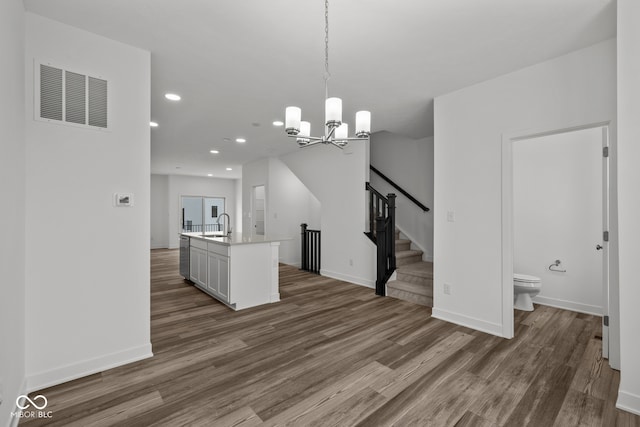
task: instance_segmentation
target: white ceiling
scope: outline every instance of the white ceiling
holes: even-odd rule
[[[301,106],[304,119],[311,120],[313,136],[321,133],[324,104],[324,1],[318,0],[24,0],[26,9],[62,22],[151,51],[151,119],[160,123],[151,133],[151,172],[239,178],[242,164],[261,157],[283,154],[298,149],[294,141],[270,123],[283,118],[286,105]],[[433,97],[531,65],[615,36],[615,0],[331,0],[330,5],[330,94],[343,98],[343,120],[353,124],[356,110],[365,109],[372,111],[372,132],[385,130],[416,138],[433,135]],[[180,94],[183,100],[174,104],[163,98],[166,91]],[[243,145],[233,142],[237,136],[248,139]],[[220,149],[219,155],[209,154],[210,149]],[[309,149],[335,149],[327,146]]]

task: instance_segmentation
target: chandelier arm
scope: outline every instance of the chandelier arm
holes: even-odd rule
[[[286,135],[291,138],[302,139],[313,141],[316,141],[320,142],[324,140],[325,139],[321,137],[305,136],[303,137],[299,135]]]

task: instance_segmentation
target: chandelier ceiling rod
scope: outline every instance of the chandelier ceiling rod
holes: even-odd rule
[[[286,108],[285,120],[286,124],[285,130],[289,137],[295,137],[297,142],[300,147],[306,147],[320,143],[327,144],[331,144],[342,149],[349,141],[369,138],[370,132],[371,115],[369,111],[358,111],[356,114],[356,138],[348,137],[348,125],[342,122],[342,99],[334,97],[330,98],[329,95],[328,82],[331,77],[329,69],[329,29],[328,0],[325,0],[325,71],[324,75],[325,91],[325,135],[321,137],[312,137],[310,134],[310,122],[301,120],[301,108],[292,106]]]

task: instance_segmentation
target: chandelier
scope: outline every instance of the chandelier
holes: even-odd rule
[[[300,147],[308,147],[319,143],[330,144],[342,149],[350,141],[368,138],[370,134],[371,115],[370,111],[357,111],[356,116],[355,137],[348,137],[348,124],[342,122],[342,99],[335,97],[329,97],[328,88],[328,82],[331,76],[329,72],[329,32],[328,9],[328,0],[325,0],[325,70],[324,74],[325,92],[325,135],[321,137],[311,137],[310,122],[301,120],[301,108],[293,106],[287,107],[285,113],[285,130],[289,137],[294,137]]]

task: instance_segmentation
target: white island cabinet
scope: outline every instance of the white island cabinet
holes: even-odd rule
[[[236,310],[279,301],[278,276],[278,257],[280,241],[289,240],[284,238],[272,238],[264,236],[244,236],[240,233],[232,234],[231,238],[223,237],[206,237],[199,233],[183,233],[190,237],[190,279],[198,288]]]

